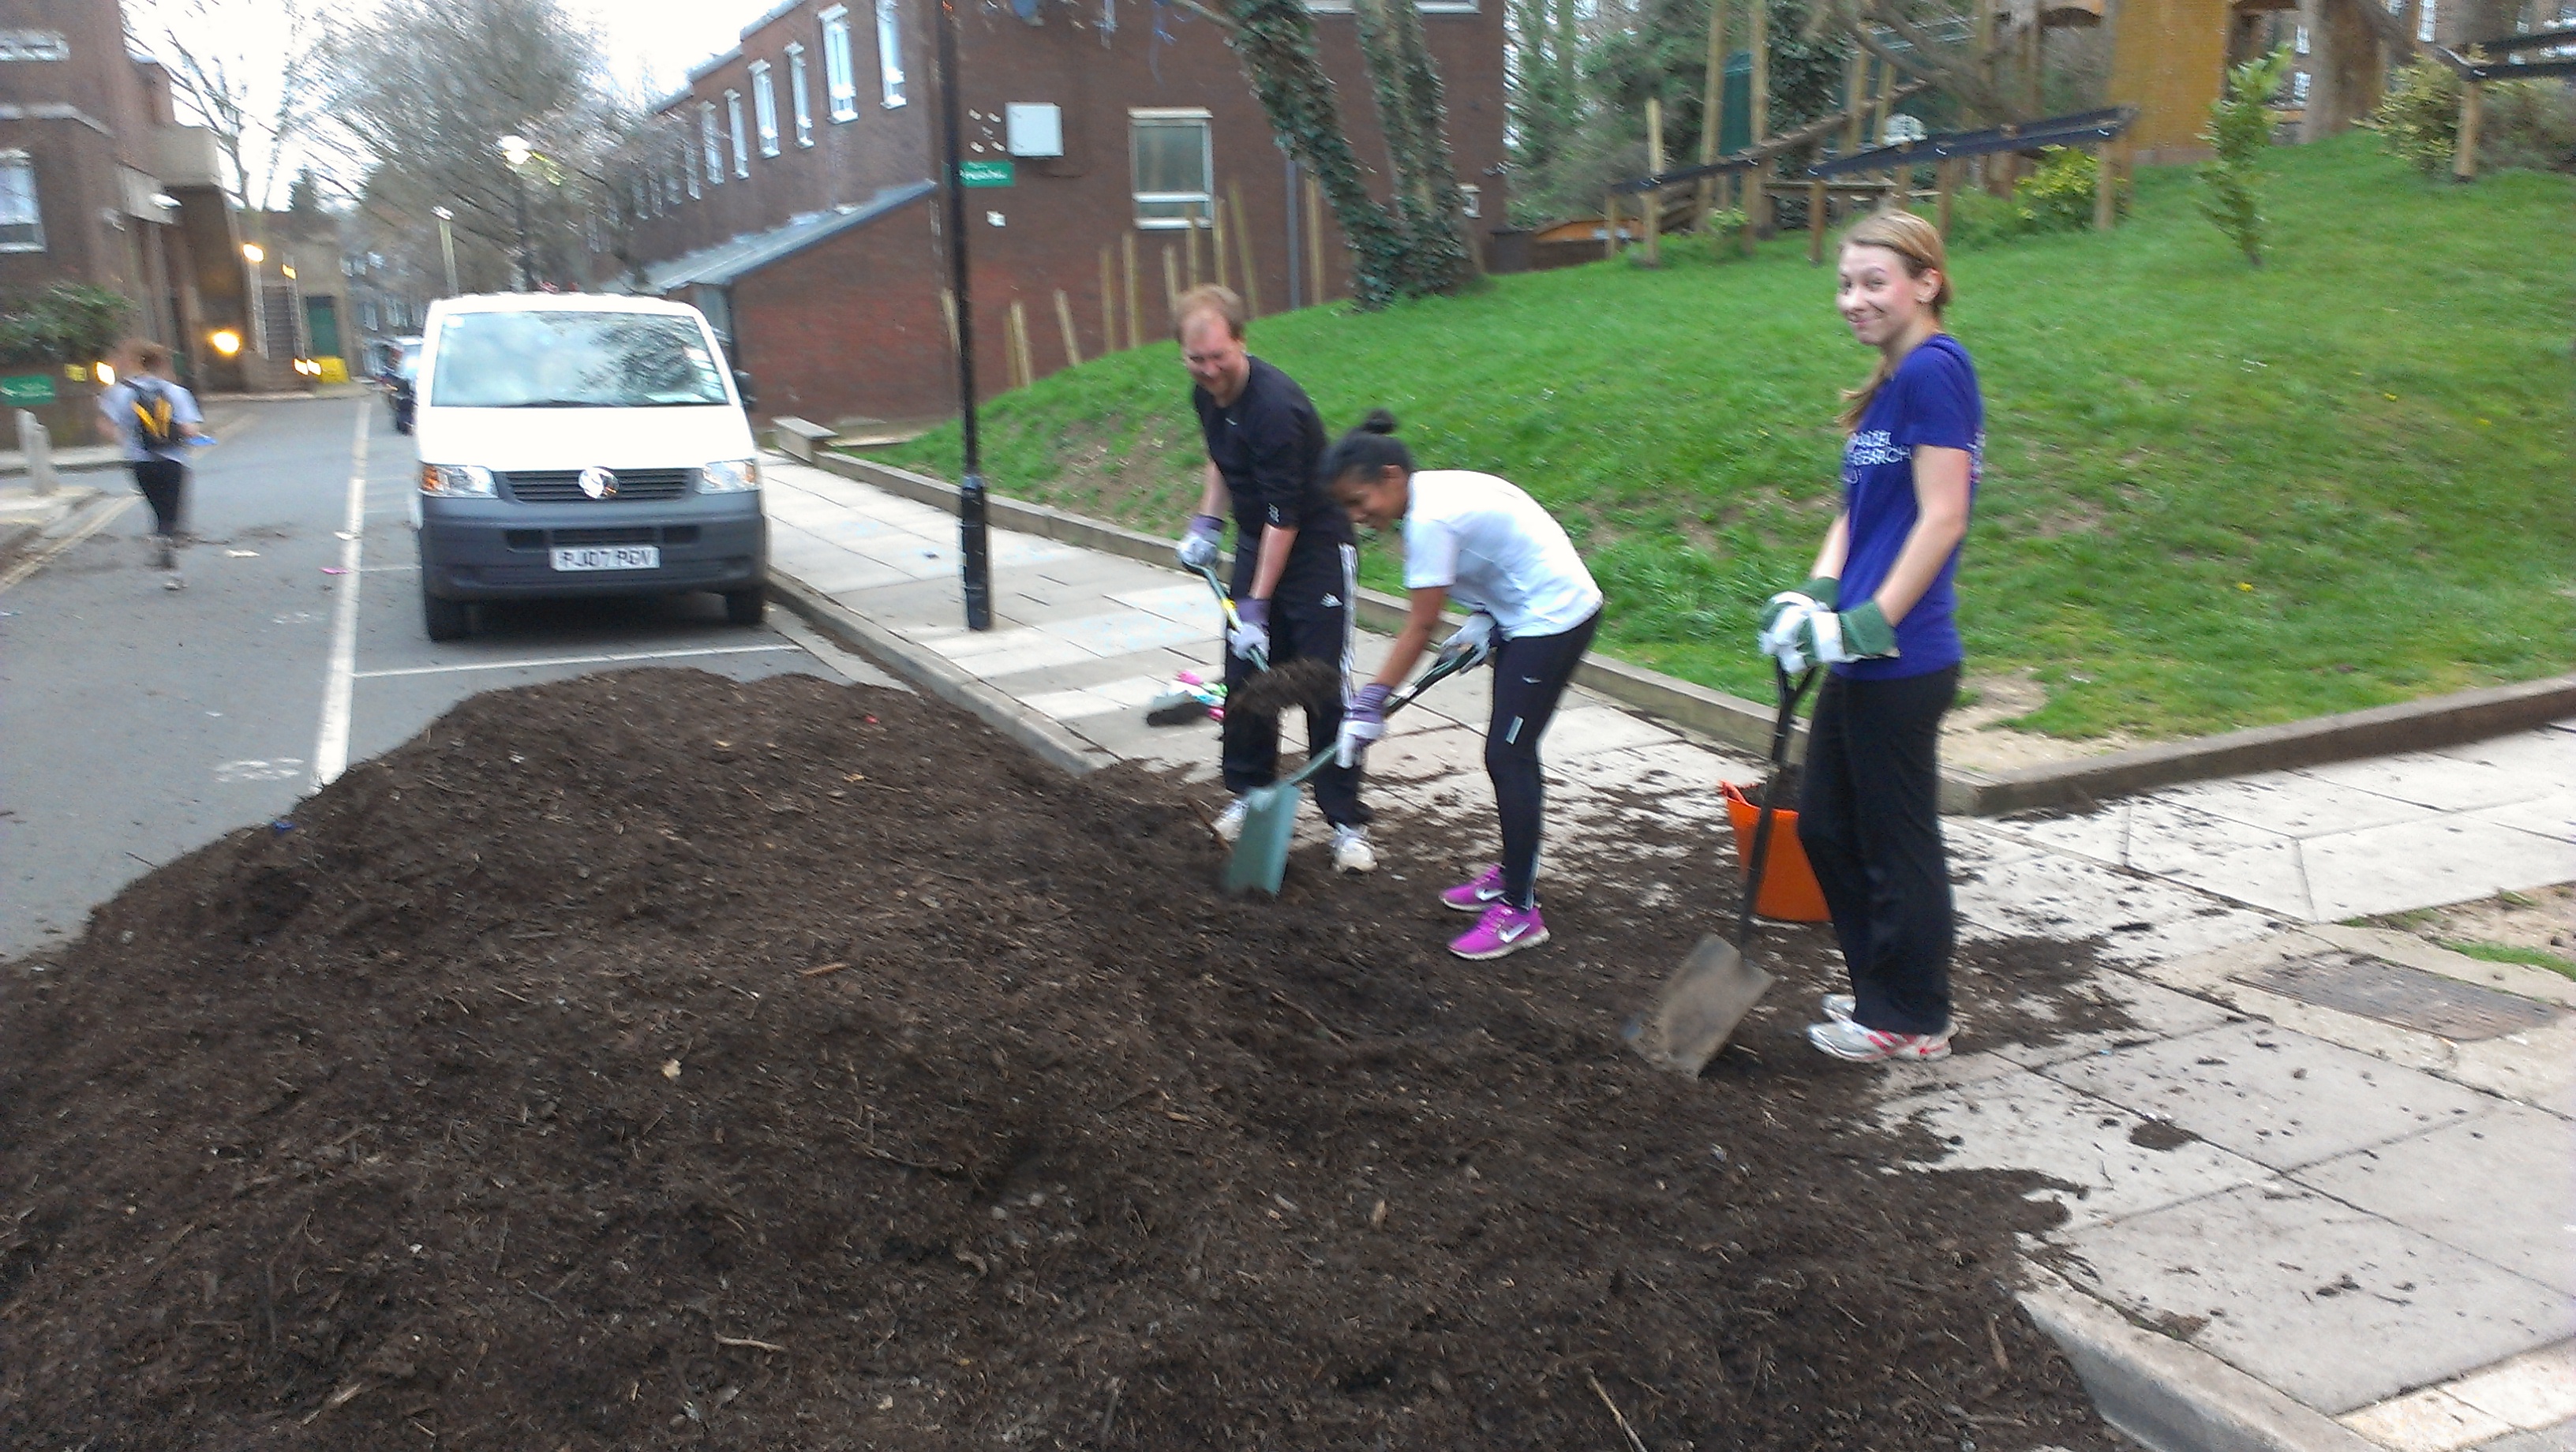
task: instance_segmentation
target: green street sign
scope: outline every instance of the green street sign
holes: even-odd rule
[[[959,167],[959,183],[966,188],[1006,188],[1014,185],[1013,163],[1006,161],[963,161]]]
[[[28,374],[0,377],[0,404],[13,407],[37,407],[56,403],[57,395],[53,377],[49,374]]]

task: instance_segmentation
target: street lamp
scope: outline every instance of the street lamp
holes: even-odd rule
[[[529,292],[533,285],[528,230],[527,195],[522,167],[534,156],[534,149],[525,138],[512,133],[499,138],[497,145],[510,168],[514,183],[517,239],[517,291]]]
[[[445,206],[433,206],[433,215],[438,221],[446,281],[446,295],[455,296],[459,292],[452,227],[454,213]]]
[[[268,355],[269,347],[266,331],[265,284],[260,270],[266,256],[265,250],[257,243],[243,243],[240,252],[250,269],[248,298],[253,351],[264,358]]]

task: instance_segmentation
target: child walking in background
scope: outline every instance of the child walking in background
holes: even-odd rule
[[[1951,290],[1941,238],[1929,222],[1901,210],[1867,217],[1844,234],[1840,255],[1837,305],[1856,338],[1880,354],[1864,386],[1846,395],[1842,504],[1803,586],[1774,596],[1764,612],[1761,647],[1794,674],[1814,662],[1830,668],[1813,717],[1798,809],[1798,836],[1823,890],[1853,990],[1823,1000],[1824,1021],[1807,1030],[1816,1048],[1850,1061],[1941,1059],[1950,1052],[1952,900],[1939,822],[1937,752],[1940,721],[1955,696],[1964,655],[1954,620],[1954,576],[1980,468],[1984,420],[1977,380],[1965,348],[1941,329]]]
[[[1355,692],[1342,724],[1338,749],[1348,765],[1384,734],[1385,704],[1414,668],[1451,597],[1476,612],[1442,647],[1442,656],[1491,661],[1495,672],[1485,760],[1500,815],[1501,861],[1441,895],[1444,906],[1480,915],[1476,926],[1449,944],[1462,959],[1488,960],[1545,942],[1550,937],[1534,898],[1544,801],[1539,744],[1572,674],[1595,633],[1603,596],[1561,526],[1521,489],[1496,476],[1467,471],[1418,471],[1390,413],[1379,409],[1332,447],[1321,470],[1329,490],[1355,523],[1381,529],[1402,522],[1410,615],[1374,681]]]
[[[187,474],[185,455],[189,440],[197,435],[203,418],[191,393],[170,377],[171,352],[158,342],[141,341],[126,349],[127,374],[99,397],[101,437],[121,445],[137,485],[153,514],[152,557],[168,591],[184,587],[178,556],[182,535]]]

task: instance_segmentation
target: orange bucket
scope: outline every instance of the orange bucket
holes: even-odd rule
[[[1760,916],[1780,921],[1821,922],[1831,918],[1826,903],[1796,832],[1797,811],[1775,808],[1763,879],[1756,897],[1755,910]],[[1749,874],[1752,844],[1761,810],[1734,782],[1721,783],[1734,836],[1740,874]]]

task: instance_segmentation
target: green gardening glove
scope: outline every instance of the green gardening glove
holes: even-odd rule
[[[1820,576],[1808,580],[1794,590],[1783,591],[1770,597],[1761,614],[1758,629],[1767,636],[1774,629],[1784,612],[1795,606],[1803,605],[1831,611],[1836,603],[1839,583],[1836,578]]]
[[[1895,633],[1875,599],[1865,601],[1852,610],[1834,613],[1821,610],[1789,618],[1790,643],[1819,664],[1830,665],[1870,659],[1895,657],[1898,653]]]

